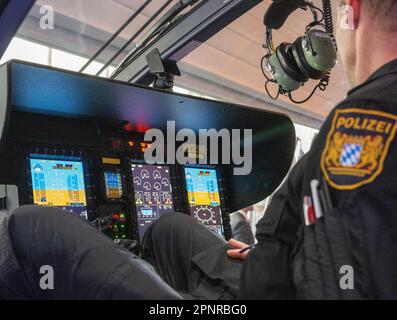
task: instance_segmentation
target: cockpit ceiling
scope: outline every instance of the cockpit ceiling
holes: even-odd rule
[[[263,14],[271,0],[265,0],[209,40],[182,60],[180,65],[183,75],[177,82],[180,86],[221,99],[254,106],[260,108],[277,110],[288,113],[297,122],[318,127],[335,105],[345,97],[349,87],[340,65],[333,71],[330,86],[326,92],[318,92],[313,99],[303,105],[294,105],[284,98],[275,102],[268,98],[264,89],[264,80],[260,70],[260,60],[263,54],[262,44],[264,39]],[[143,0],[38,0],[19,32],[19,36],[43,43],[50,46],[88,57],[101,47],[120,26],[143,4]],[[164,4],[167,0],[156,0],[146,7],[131,25],[113,42],[112,46],[100,56],[100,60],[105,61],[111,57],[129,38],[137,30]],[[283,28],[275,34],[275,43],[284,41],[291,42],[304,33],[305,23],[310,21],[310,16],[301,10],[292,15]],[[39,10],[41,5],[51,5],[55,10],[55,30],[41,30],[38,21],[40,14]],[[308,86],[295,94],[297,98],[305,97],[312,87]],[[321,0],[313,1],[321,6]]]

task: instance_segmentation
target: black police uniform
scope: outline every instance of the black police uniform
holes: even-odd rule
[[[320,299],[397,299],[397,171],[396,163],[397,151],[397,141],[395,136],[397,128],[397,60],[385,65],[371,76],[368,81],[352,90],[346,99],[333,110],[313,143],[311,151],[298,163],[281,189],[276,193],[270,206],[257,228],[258,245],[250,254],[243,267],[239,294],[240,298],[261,299],[281,298]],[[327,201],[325,196],[319,197],[323,213],[323,218],[307,219],[313,217],[310,204],[315,199],[310,185],[314,179],[322,181],[321,195],[327,195],[327,187],[331,199]]]

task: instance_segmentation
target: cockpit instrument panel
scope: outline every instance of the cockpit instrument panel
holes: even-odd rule
[[[87,219],[87,206],[85,185],[84,178],[83,162],[77,158],[63,158],[46,155],[30,154],[30,168],[32,183],[34,204],[42,206],[50,206],[60,208],[74,215]]]
[[[189,205],[190,213],[197,221],[203,224],[214,232],[223,237],[224,235],[219,187],[218,184],[218,178],[216,169],[212,168],[205,168],[185,167],[185,179]]]
[[[174,205],[170,171],[169,166],[160,166],[140,164],[131,164],[131,166],[135,203],[139,233],[141,239],[149,226],[162,215],[174,211]]]

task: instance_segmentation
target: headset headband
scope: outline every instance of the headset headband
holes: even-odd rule
[[[307,6],[306,0],[273,0],[273,3],[269,7],[265,14],[264,19],[264,23],[267,28],[279,30],[282,27],[290,15],[299,8],[303,8]]]
[[[322,20],[319,21],[317,12],[311,3],[305,0],[274,0],[265,14],[264,21],[266,28],[265,42],[264,47],[269,50],[269,54],[275,52],[275,47],[273,41],[273,29],[279,30],[284,24],[290,15],[298,9],[302,9],[306,10],[308,6],[313,16],[314,21],[307,26],[307,30],[311,30],[310,29],[321,24]]]

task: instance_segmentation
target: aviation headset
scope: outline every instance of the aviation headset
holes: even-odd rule
[[[324,91],[328,85],[330,76],[330,72],[337,62],[337,52],[336,43],[333,36],[332,13],[330,0],[323,0],[323,11],[315,6],[312,2],[304,0],[272,0],[274,1],[265,14],[264,23],[266,27],[266,34],[264,48],[267,49],[267,53],[262,60],[262,71],[267,80],[265,87],[268,94],[272,99],[277,99],[280,94],[286,95],[295,103],[301,103],[305,102],[311,98],[317,89]],[[280,29],[290,14],[299,8],[305,10],[310,9],[314,19],[306,28],[305,34],[297,39],[292,43],[283,43],[275,48],[273,42],[273,29]],[[302,101],[295,101],[290,92],[297,90],[311,79],[320,81],[308,98]],[[278,92],[276,96],[271,95],[268,87],[269,83],[274,83],[278,85]],[[322,20],[317,19],[319,11],[322,15]],[[267,71],[271,76],[267,76]]]

